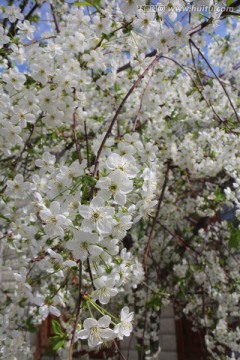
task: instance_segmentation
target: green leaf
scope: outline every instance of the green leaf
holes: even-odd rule
[[[217,186],[215,190],[215,199],[217,202],[221,202],[225,200],[225,196],[221,191],[221,189]]]
[[[226,2],[226,6],[228,7],[235,1],[231,0],[227,0]]]
[[[73,4],[76,6],[86,6],[95,7],[97,9],[101,2],[101,0],[90,0],[88,1],[82,1],[78,2],[78,1]]]
[[[65,342],[66,341],[64,337],[60,336],[54,336],[56,337],[51,337],[50,340],[52,345],[52,349],[53,351],[57,351],[60,348],[64,346]]]
[[[233,228],[235,227],[231,226],[231,234],[229,239],[229,243],[228,243],[230,248],[237,249],[239,247],[240,243],[240,230],[237,228]]]
[[[33,323],[32,320],[33,322],[33,316],[31,316],[27,318],[26,323],[27,331],[31,333],[35,333],[36,331],[36,327]]]
[[[61,325],[60,325],[58,321],[54,320],[53,319],[51,323],[53,332],[58,335],[62,335],[60,336],[64,335],[62,331]]]
[[[78,7],[83,6],[93,6],[91,3],[86,1],[81,1],[83,2],[75,2],[74,5],[76,6],[80,6]]]
[[[161,307],[161,298],[160,294],[156,293],[154,294],[153,294],[151,298],[148,301],[146,305],[146,307],[155,311],[159,311]]]

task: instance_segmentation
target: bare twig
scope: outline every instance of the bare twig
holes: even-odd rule
[[[54,22],[56,31],[58,33],[60,33],[60,31],[57,18],[56,15],[54,7],[51,3],[50,6]]]
[[[191,79],[194,85],[201,95],[203,99],[210,108],[211,106],[211,108],[217,119],[220,124],[224,124],[229,130],[233,132],[233,130],[229,128],[225,121],[218,115],[213,106],[207,99],[203,96],[202,91],[197,84],[190,73],[179,63],[174,59],[166,56],[161,56],[164,58],[169,60],[173,62],[181,68]]]
[[[113,127],[125,103],[134,90],[148,72],[152,67],[160,58],[163,55],[159,54],[147,67],[134,83],[130,89],[121,102],[118,108],[113,117],[110,125],[105,135],[97,153],[97,155],[95,160],[93,176],[96,177],[98,171],[99,159],[104,146],[108,138],[111,133]]]
[[[228,93],[226,89],[221,80],[216,73],[207,59],[197,45],[190,39],[190,43],[196,48],[198,52],[206,63],[211,71],[214,75],[217,80],[221,86],[224,92],[227,97],[234,112],[238,122],[240,122],[240,120],[236,110]]]
[[[90,167],[90,161],[89,146],[88,136],[87,129],[86,120],[84,120],[84,128],[85,138],[86,144],[87,160],[87,167]]]
[[[81,304],[82,300],[82,262],[83,261],[79,260],[79,276],[78,293],[78,297],[76,307],[76,315],[72,333],[72,337],[70,342],[69,351],[69,360],[72,360],[73,351],[74,341],[76,331],[78,322],[79,321]]]
[[[199,256],[201,256],[201,254],[191,246],[185,242],[182,238],[170,230],[167,226],[163,224],[158,220],[157,223],[167,232],[175,239],[180,246],[184,246],[187,250],[190,250],[197,254]]]
[[[140,102],[140,105],[135,117],[133,124],[132,132],[133,131],[135,131],[137,127],[137,123],[138,117],[141,111],[143,103],[144,97],[146,93],[148,87],[153,76],[154,72],[152,70],[152,73],[149,78],[142,94]]]
[[[157,222],[161,207],[164,196],[165,190],[167,185],[169,172],[170,168],[171,160],[168,160],[167,163],[167,168],[166,170],[164,182],[162,188],[158,202],[157,209],[153,221],[150,233],[145,251],[143,261],[142,263],[145,270],[146,273],[146,263],[150,249],[151,249],[151,244],[155,227]]]
[[[76,112],[78,107],[76,107],[73,114],[73,125],[74,141],[76,150],[79,162],[81,165],[82,159],[81,154],[81,150],[78,142],[77,135],[77,121]],[[76,88],[73,88],[73,92],[74,100],[76,100]]]
[[[91,281],[93,289],[96,290],[96,288],[94,284],[92,272],[91,267],[90,261],[88,256],[87,261],[88,269],[87,270],[90,276]]]
[[[23,44],[22,45],[26,47],[30,46],[30,45],[38,43],[42,41],[54,38],[56,38],[56,36],[54,35],[52,36],[44,37],[42,38],[30,41],[29,43]]]
[[[32,126],[28,137],[26,141],[22,150],[17,158],[12,162],[14,166],[15,168],[16,166],[22,158],[23,154],[27,148],[30,144],[30,142],[34,132],[34,130],[39,120],[40,121],[43,117],[43,112],[41,112],[41,113],[36,120],[36,121]]]
[[[117,343],[114,339],[113,341],[115,348],[116,354],[117,352],[122,360],[126,360],[125,356],[124,356],[119,347],[117,344]]]

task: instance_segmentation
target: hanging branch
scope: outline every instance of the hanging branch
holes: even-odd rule
[[[238,122],[240,122],[240,120],[236,110],[228,93],[225,87],[220,79],[216,73],[207,59],[196,44],[190,39],[189,41],[196,49],[208,66],[211,71],[214,75],[217,80],[221,86],[224,92],[227,97],[234,112]]]
[[[105,135],[97,153],[96,159],[95,160],[94,167],[93,176],[96,177],[98,169],[99,163],[99,159],[104,146],[107,140],[111,133],[113,127],[125,103],[134,90],[148,72],[156,62],[160,59],[162,55],[160,53],[147,67],[134,83],[128,92],[123,99],[118,108]]]
[[[164,58],[173,62],[181,68],[191,79],[194,85],[199,92],[206,103],[212,110],[218,120],[218,121],[220,124],[224,124],[229,130],[230,131],[231,131],[224,120],[218,115],[211,103],[207,101],[205,97],[203,95],[201,89],[200,90],[197,84],[190,73],[179,63],[174,59],[166,56],[161,56]]]
[[[51,3],[50,6],[54,22],[56,31],[58,33],[60,33],[60,31],[57,18],[55,12],[55,11],[54,7]]]
[[[75,146],[79,162],[81,165],[82,159],[81,154],[81,150],[78,142],[77,135],[77,121],[76,112],[78,107],[76,107],[73,114],[73,124],[74,140]],[[73,95],[75,101],[76,99],[76,88],[73,88]]]
[[[113,341],[115,348],[115,352],[119,354],[119,356],[122,360],[126,360],[125,356],[124,356],[119,347],[117,344],[116,340],[113,340]]]
[[[184,246],[185,249],[193,252],[199,256],[201,256],[201,254],[195,249],[185,241],[179,236],[169,229],[168,227],[158,220],[157,223],[167,232],[175,239],[180,246]]]
[[[149,85],[153,76],[154,72],[152,70],[152,73],[149,78],[143,92],[141,97],[140,104],[139,108],[134,119],[132,131],[136,131],[137,125],[137,123],[138,117],[142,108],[144,98]]]
[[[82,262],[83,261],[79,260],[79,276],[78,293],[78,297],[76,307],[76,315],[72,333],[72,335],[69,348],[69,360],[72,360],[73,348],[74,344],[74,340],[77,327],[80,315],[80,311],[82,299]]]
[[[86,144],[87,160],[87,167],[90,167],[90,161],[89,146],[88,134],[87,129],[86,120],[84,120],[84,128],[85,138]]]
[[[145,251],[143,261],[142,263],[146,273],[146,263],[150,249],[151,249],[151,244],[155,227],[157,222],[158,218],[161,208],[162,203],[164,196],[165,190],[167,185],[169,172],[170,168],[171,160],[168,160],[167,165],[164,182],[162,188],[159,199],[155,216],[153,220],[153,221],[150,233]]]

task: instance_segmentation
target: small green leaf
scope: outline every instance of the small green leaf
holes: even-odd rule
[[[62,331],[61,326],[58,321],[54,320],[53,319],[51,323],[53,331],[56,335],[64,335]]]
[[[95,7],[97,9],[101,2],[101,0],[90,0],[88,1],[82,1],[78,2],[78,1],[73,4],[76,6],[86,6]]]
[[[215,190],[215,199],[217,202],[221,202],[225,200],[225,196],[221,191],[221,189],[217,186]]]
[[[60,336],[54,336],[56,337],[51,337],[50,340],[52,345],[52,349],[53,351],[57,351],[60,348],[64,346],[65,342],[66,341],[64,337]]]
[[[229,243],[228,243],[230,248],[237,249],[239,247],[240,243],[240,232],[238,228],[234,228],[232,225],[231,230],[231,234],[229,239]]]
[[[83,2],[75,2],[74,5],[76,6],[80,6],[78,7],[83,6],[93,6],[91,3],[86,1],[81,1]]]

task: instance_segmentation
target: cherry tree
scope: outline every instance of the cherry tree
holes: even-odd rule
[[[210,0],[203,3],[197,0],[190,4],[180,0],[155,2],[139,0],[93,0],[76,2],[54,1],[7,1],[0,9],[0,63],[1,71],[0,94],[1,197],[0,236],[4,260],[3,267],[9,267],[7,253],[14,252],[17,267],[11,270],[15,280],[14,290],[1,288],[1,341],[0,354],[3,359],[32,359],[34,349],[29,333],[51,314],[59,319],[52,324],[55,335],[52,339],[52,347],[62,359],[72,359],[74,351],[98,349],[113,344],[119,356],[124,359],[118,341],[135,334],[139,346],[139,359],[155,359],[160,352],[159,339],[160,316],[162,307],[172,303],[178,316],[186,315],[192,322],[195,329],[204,329],[206,346],[211,359],[238,359],[240,342],[239,313],[240,288],[239,257],[240,183],[239,178],[240,160],[239,47],[240,26],[238,20],[239,0],[225,4]]]

